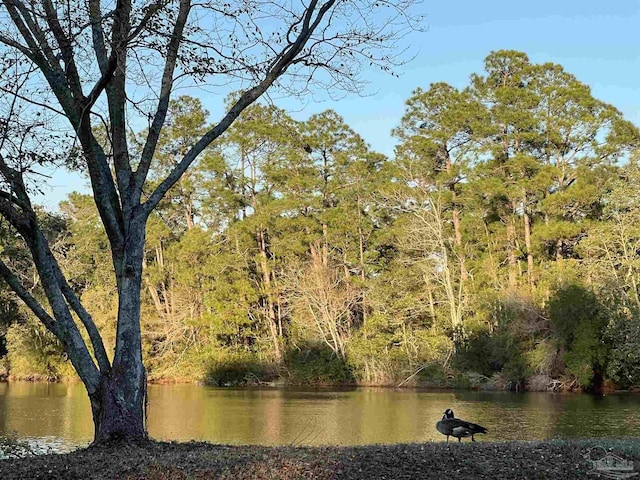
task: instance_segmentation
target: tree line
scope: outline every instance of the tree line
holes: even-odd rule
[[[393,134],[398,143],[392,159],[375,151],[333,111],[326,111],[299,122],[274,105],[252,104],[178,179],[148,218],[142,263],[142,347],[149,379],[160,381],[203,381],[218,385],[270,383],[282,378],[289,383],[460,386],[538,390],[624,388],[640,384],[640,263],[639,130],[614,107],[593,97],[589,88],[556,63],[533,64],[523,52],[497,50],[485,58],[484,71],[472,75],[464,89],[438,82],[414,91]],[[117,334],[113,318],[118,315],[118,283],[108,268],[112,248],[92,196],[72,193],[56,212],[37,210],[41,227],[69,284],[90,312],[108,352],[114,351]],[[15,378],[58,379],[75,375],[61,343],[3,287],[1,294],[3,369]],[[172,100],[141,197],[152,194],[199,139],[213,128],[199,99],[185,96]],[[1,223],[2,256],[35,298],[46,295],[25,249],[10,223]],[[132,156],[142,154],[149,131],[131,133]]]

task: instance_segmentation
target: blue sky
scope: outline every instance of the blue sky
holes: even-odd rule
[[[336,102],[305,103],[277,100],[276,104],[290,110],[295,118],[302,120],[317,112],[332,108],[377,151],[391,155],[395,143],[390,133],[399,122],[404,110],[404,103],[416,87],[428,88],[430,83],[443,81],[457,87],[465,87],[471,74],[483,72],[483,59],[493,50],[512,49],[526,52],[533,63],[552,62],[562,64],[566,70],[591,87],[594,96],[615,106],[631,121],[640,127],[640,0],[539,0],[535,2],[512,0],[452,0],[446,1],[426,0],[421,8],[426,14],[427,32],[413,33],[404,40],[416,55],[410,63],[398,69],[399,79],[377,71],[365,71],[365,76],[370,82],[366,92],[368,96],[350,95]],[[52,186],[38,202],[52,209],[72,190],[85,190],[84,181],[59,169],[53,176]],[[220,112],[219,99],[207,98],[204,92],[200,99],[212,113]],[[217,121],[213,114],[210,121]]]
[[[482,72],[484,59],[492,50],[509,49],[525,51],[534,63],[552,62],[560,64],[591,88],[596,97],[614,105],[630,120],[640,125],[640,3],[636,0],[612,0],[608,1],[542,0],[537,2],[493,0],[451,0],[426,2],[428,32],[411,34],[409,44],[418,50],[417,58],[399,70],[400,78],[391,78],[375,71],[371,76],[370,91],[377,92],[375,96],[367,98],[351,96],[335,104],[329,103],[309,105],[303,114],[333,108],[378,151],[392,155],[394,142],[389,131],[398,124],[404,110],[404,103],[416,87],[427,88],[433,82],[443,81],[457,87],[467,86],[470,74]]]

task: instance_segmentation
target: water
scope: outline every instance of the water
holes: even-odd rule
[[[436,392],[402,389],[363,388],[355,389],[222,389],[190,385],[150,385],[149,390],[149,433],[152,438],[163,440],[203,440],[224,444],[307,445],[350,445],[378,443],[443,441],[444,437],[436,431],[434,425],[446,408],[452,408],[457,416],[486,426],[490,434],[476,437],[478,441],[535,440],[589,437],[635,437],[640,431],[640,395],[617,394],[600,397],[566,394],[451,391]],[[88,399],[81,384],[12,383],[0,383],[0,435],[14,433],[20,439],[47,446],[56,451],[64,451],[88,444],[92,439],[93,427]]]

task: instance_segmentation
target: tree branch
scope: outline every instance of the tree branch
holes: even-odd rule
[[[71,357],[75,357],[75,363],[85,365],[77,372],[88,381],[93,381],[95,366],[92,361],[88,363],[85,356],[86,346],[80,335],[67,307],[56,292],[57,289],[77,314],[89,334],[95,356],[101,371],[108,373],[110,366],[100,335],[92,319],[66,281],[59,266],[37,224],[37,217],[32,207],[20,172],[8,166],[0,154],[0,172],[11,185],[15,195],[5,192],[0,192],[0,213],[16,228],[31,250],[34,262],[54,314],[60,321],[55,323],[48,317],[42,315],[43,310],[41,306],[28,298],[23,298],[25,302],[52,332],[62,341]],[[0,273],[21,298],[25,295],[19,291],[22,287],[17,279],[13,278],[8,268],[4,273]],[[23,212],[18,212],[12,204],[20,206]],[[50,276],[51,272],[55,276],[55,280]],[[52,288],[57,284],[58,288]]]
[[[67,85],[63,70],[57,58],[48,42],[44,33],[22,1],[18,0],[3,0],[12,19],[32,51],[38,53],[40,58],[40,62],[36,62],[42,69],[45,65],[49,73],[55,75],[56,79],[63,84]]]
[[[158,106],[152,123],[142,152],[139,166],[135,174],[135,186],[136,194],[139,200],[141,194],[143,185],[146,180],[152,159],[156,149],[162,127],[164,125],[168,109],[170,97],[173,87],[173,77],[177,62],[179,50],[185,25],[191,8],[191,0],[180,0],[180,6],[174,29],[168,46],[165,65],[162,77]]]
[[[110,120],[114,167],[121,201],[128,200],[128,192],[131,179],[131,168],[127,141],[126,122],[126,88],[127,42],[130,32],[131,0],[117,0],[112,30],[111,47],[111,57],[116,59],[116,66],[106,87]],[[121,206],[126,209],[123,201]]]
[[[0,42],[6,45],[16,49],[26,56],[26,57],[35,62],[34,55],[32,51],[29,47],[25,46],[14,40],[4,35],[0,34]]]
[[[57,274],[59,267],[40,228],[36,225],[35,214],[29,230],[22,235],[30,249],[43,289],[56,321],[56,335],[62,343],[76,371],[82,380],[90,394],[96,391],[100,384],[100,373],[72,316],[58,281]]]
[[[43,0],[43,4],[46,16],[46,20],[56,40],[60,49],[62,59],[65,65],[65,76],[67,80],[74,97],[79,101],[82,97],[82,86],[75,62],[73,48],[70,41],[66,36],[60,24],[55,8],[50,0]]]
[[[7,94],[12,95],[19,99],[42,108],[49,110],[59,115],[65,116],[65,113],[51,106],[51,105],[36,101],[31,98],[26,97],[16,92],[10,90],[0,85],[0,92]],[[4,42],[3,41],[0,37],[0,42]]]
[[[122,215],[119,199],[105,154],[100,145],[93,135],[88,117],[90,104],[84,108],[82,104],[82,98],[75,98],[64,77],[64,73],[40,29],[33,21],[23,4],[18,0],[2,0],[18,30],[29,47],[31,53],[30,57],[39,68],[59,102],[81,143],[86,160],[94,196],[101,217],[107,231],[112,248],[116,252],[122,250],[124,242]],[[91,101],[95,101],[103,85],[107,84],[110,76],[99,79],[99,86],[93,93]],[[40,33],[40,37],[36,40],[30,29]],[[29,29],[22,20],[21,13],[29,24]],[[48,59],[53,59],[53,65]],[[82,95],[82,91],[75,94]],[[49,52],[46,56],[43,51]]]
[[[15,197],[4,191],[0,198],[0,215],[4,217],[21,234],[29,228],[29,223],[24,214],[17,210],[13,201]]]
[[[68,284],[59,267],[56,265],[57,280],[62,292],[68,303],[78,316],[85,328],[89,336],[98,365],[103,374],[108,372],[111,367],[102,339],[96,325],[91,316],[84,307],[74,292]]]
[[[304,46],[325,15],[335,3],[336,0],[330,0],[323,4],[318,11],[315,20],[313,15],[319,0],[312,0],[307,8],[300,33],[295,41],[285,46],[272,62],[263,80],[252,88],[244,92],[220,122],[206,133],[185,155],[169,174],[156,188],[149,198],[143,205],[143,211],[147,216],[156,207],[167,192],[180,178],[201,152],[224,132],[242,112],[246,108],[258,99],[286,70],[294,61],[297,55],[303,50]]]
[[[100,0],[89,0],[88,5],[89,18],[91,23],[93,47],[101,74],[104,77],[107,70],[107,55],[104,37],[104,32],[102,28],[102,17]]]
[[[54,320],[28,292],[6,265],[0,260],[0,274],[11,287],[43,323],[62,343],[75,369],[90,393],[94,392],[100,385],[99,372],[72,317],[57,279],[57,273],[59,267],[49,248],[45,238],[36,223],[37,221],[35,214],[31,209],[21,214],[14,209],[5,198],[0,198],[0,214],[4,217],[16,228],[27,244],[31,252],[33,260],[49,304],[56,320]]]

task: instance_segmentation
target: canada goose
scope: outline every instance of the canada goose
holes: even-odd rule
[[[447,444],[450,436],[453,436],[457,438],[459,443],[462,437],[467,437],[471,436],[471,440],[475,442],[474,435],[480,433],[484,434],[487,433],[487,429],[479,425],[455,418],[454,413],[451,409],[446,409],[441,420],[437,422],[436,429],[441,433],[447,436]]]

